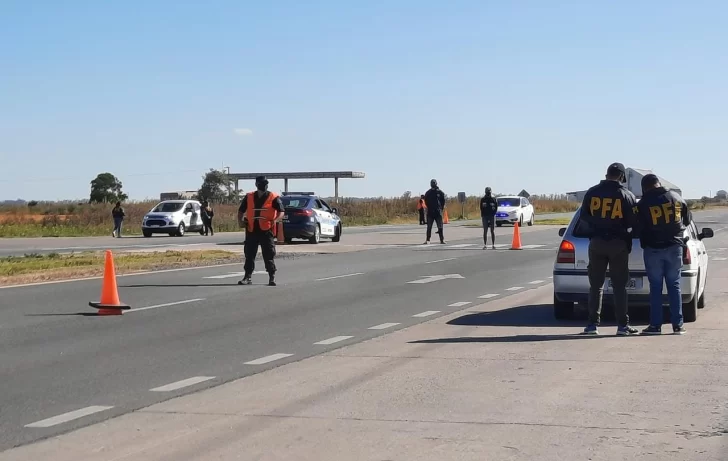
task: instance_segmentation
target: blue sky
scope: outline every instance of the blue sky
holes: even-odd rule
[[[603,177],[606,166],[615,160],[637,168],[650,168],[675,183],[692,199],[728,186],[726,150],[728,143],[728,2],[655,1],[574,2],[542,1],[351,1],[224,1],[190,2],[156,1],[4,0],[0,8],[0,199],[71,199],[88,197],[90,179],[107,170],[118,176],[131,198],[157,197],[161,191],[198,188],[205,170],[228,165],[234,172],[346,170],[364,171],[368,178],[340,182],[343,196],[390,196],[424,191],[434,176],[449,196],[461,191],[479,195],[487,184],[497,192],[559,193],[588,187]],[[333,194],[333,181],[293,181],[290,188]]]

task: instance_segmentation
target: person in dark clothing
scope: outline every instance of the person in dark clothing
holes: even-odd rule
[[[443,228],[443,212],[446,202],[445,194],[440,190],[435,179],[431,179],[431,187],[425,194],[424,198],[427,211],[427,222],[426,239],[425,244],[430,243],[433,223],[436,222],[438,227],[438,232],[441,244],[445,244]]]
[[[244,245],[245,262],[244,267],[244,278],[237,283],[241,285],[250,285],[259,246],[261,247],[265,268],[269,275],[269,286],[276,286],[275,275],[277,270],[274,260],[276,253],[276,239],[277,225],[284,218],[285,208],[278,194],[268,191],[268,181],[263,175],[256,178],[257,190],[248,193],[242,201],[238,213],[239,224],[247,230]]]
[[[425,200],[425,196],[424,194],[419,197],[417,208],[419,215],[419,223],[420,225],[424,225],[426,224],[425,215],[426,207]]]
[[[114,223],[114,228],[112,232],[112,236],[117,238],[121,238],[122,227],[123,221],[125,217],[125,211],[121,206],[121,202],[117,201],[114,208],[112,210],[112,216]]]
[[[662,291],[664,281],[668,292],[673,333],[684,334],[681,285],[681,272],[683,264],[683,249],[687,244],[684,234],[691,221],[691,213],[685,200],[677,193],[662,186],[657,175],[649,174],[643,177],[641,183],[643,196],[638,205],[638,229],[645,267],[650,286],[650,325],[641,332],[645,334],[661,334],[661,326],[663,322]]]
[[[590,287],[588,303],[589,313],[589,321],[584,334],[598,334],[602,306],[603,286],[605,282],[608,268],[613,289],[616,316],[618,321],[617,335],[628,335],[639,334],[638,330],[629,325],[628,307],[626,286],[629,280],[629,256],[631,252],[634,227],[637,223],[636,196],[623,185],[626,180],[626,171],[622,163],[613,163],[608,168],[605,180],[594,186],[587,191],[581,206],[580,217],[591,231],[588,255],[589,259],[588,272]]]
[[[212,224],[212,220],[214,216],[214,209],[210,206],[208,201],[205,201],[202,203],[201,216],[203,222],[204,232],[206,236],[209,234],[214,236],[214,232]]]
[[[498,207],[496,199],[492,195],[491,187],[486,187],[484,197],[481,198],[480,203],[480,209],[483,226],[484,250],[487,249],[487,238],[488,230],[490,230],[492,241],[492,249],[495,249],[495,234],[494,230],[495,226],[495,217]]]

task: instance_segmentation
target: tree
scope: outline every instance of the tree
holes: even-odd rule
[[[125,201],[129,196],[122,191],[122,183],[117,177],[110,173],[106,172],[98,175],[91,183],[90,203],[114,203],[118,201]]]
[[[203,201],[207,200],[216,203],[230,203],[239,200],[238,194],[233,188],[231,180],[225,172],[220,170],[210,169],[210,171],[203,176],[203,182],[197,193],[199,200]]]

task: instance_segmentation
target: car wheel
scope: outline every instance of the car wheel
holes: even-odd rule
[[[339,225],[335,230],[335,234],[333,238],[332,237],[332,242],[338,242],[341,240],[341,236],[342,232],[341,225]]]
[[[574,302],[564,302],[557,300],[555,293],[553,299],[554,316],[556,319],[563,320],[572,318],[574,313]]]
[[[697,320],[699,304],[700,295],[699,291],[700,281],[700,273],[698,273],[697,283],[697,287],[696,292],[693,298],[689,303],[684,306],[683,311],[683,317],[684,322],[689,323],[695,322]]]
[[[532,213],[530,219],[528,223],[528,226],[532,226],[534,225],[535,217],[535,213]]]
[[[520,228],[521,227],[523,226],[523,214],[520,214],[518,223]]]
[[[185,225],[184,223],[180,223],[177,230],[176,235],[180,237],[184,236],[186,231]]]
[[[152,236],[152,233],[148,231],[143,231],[143,236],[147,238],[148,238]]]
[[[318,223],[315,228],[314,235],[309,239],[310,243],[315,244],[316,244],[320,243],[321,235],[320,226]]]
[[[496,225],[497,227],[501,227],[503,223],[501,222],[497,222]]]

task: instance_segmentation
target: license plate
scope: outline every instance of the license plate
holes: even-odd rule
[[[642,288],[642,278],[630,278],[628,282],[627,281],[626,289],[629,290],[637,290]],[[613,290],[612,280],[608,278],[607,283],[607,287],[609,290]]]

